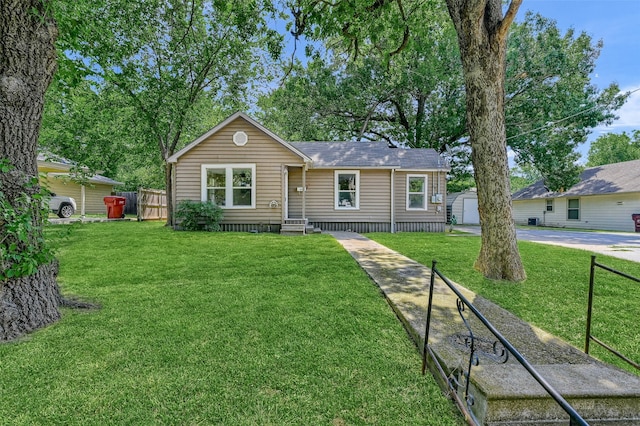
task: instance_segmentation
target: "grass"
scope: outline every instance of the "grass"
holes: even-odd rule
[[[420,355],[383,298],[352,259],[329,235],[314,235],[302,238],[263,234],[174,232],[157,223],[118,222],[49,227],[49,235],[57,243],[60,266],[59,282],[64,292],[102,304],[100,311],[65,310],[61,321],[16,343],[0,345],[1,424],[210,424],[233,425],[460,425],[464,423],[451,402],[446,399],[430,376],[420,376]]]
[[[433,259],[438,260],[438,268],[445,276],[467,288],[493,301],[523,319],[561,338],[579,348],[584,350],[591,252],[524,241],[519,242],[520,253],[527,273],[527,280],[522,283],[495,282],[486,279],[472,268],[480,247],[480,236],[413,233],[391,234],[376,233],[367,236],[429,267]],[[640,329],[637,324],[637,317],[640,310],[640,285],[598,268],[595,277],[592,334],[615,348],[632,360],[640,362]],[[640,278],[640,264],[603,255],[597,255],[597,262]],[[638,374],[638,370],[632,368],[592,342],[590,353],[596,357]]]

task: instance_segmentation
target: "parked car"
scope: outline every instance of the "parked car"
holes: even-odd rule
[[[49,202],[49,208],[52,212],[56,214],[61,218],[68,218],[74,214],[77,208],[75,200],[73,198],[65,196],[59,196],[52,192]]]

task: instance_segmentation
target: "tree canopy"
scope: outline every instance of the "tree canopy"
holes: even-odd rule
[[[335,42],[335,36],[322,43],[329,53],[325,55],[315,52],[304,66],[298,62],[282,86],[260,100],[265,122],[285,137],[295,140],[351,139],[380,140],[416,147],[432,147],[451,158],[454,177],[463,180],[468,176],[470,157],[468,133],[465,122],[465,91],[455,29],[442,9],[425,7],[412,9],[405,22],[411,30],[402,51],[393,56],[372,38],[358,39],[356,55]],[[603,42],[594,42],[586,33],[576,34],[572,29],[562,34],[555,22],[539,15],[527,14],[523,23],[514,24],[507,41],[505,110],[508,146],[516,153],[515,160],[518,165],[535,167],[552,187],[570,186],[579,173],[577,147],[585,141],[591,129],[597,125],[610,123],[625,97],[618,95],[619,89],[614,83],[601,91],[591,83],[590,77]],[[392,19],[385,28],[379,23],[375,30],[385,34],[395,25]]]
[[[143,149],[147,153],[154,149],[160,160],[165,161],[181,146],[205,131],[211,116],[228,113],[245,105],[251,84],[259,84],[263,64],[268,63],[268,58],[280,54],[281,36],[264,23],[274,11],[270,1],[237,2],[164,0],[137,2],[121,0],[102,2],[89,0],[81,2],[59,2],[57,12],[62,35],[60,46],[71,77],[77,79],[78,72],[84,74],[84,79],[95,83],[92,89],[106,98],[113,89],[119,91],[123,117],[131,117],[135,122],[135,137],[127,137],[128,149]],[[166,166],[165,179],[168,206],[171,206],[171,170]],[[85,90],[84,96],[90,98],[91,94]]]
[[[587,166],[596,166],[634,160],[640,159],[640,130],[635,130],[631,136],[624,132],[620,134],[610,133],[599,136],[596,140],[592,142],[588,154]]]

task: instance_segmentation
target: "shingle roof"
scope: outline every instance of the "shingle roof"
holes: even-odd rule
[[[599,166],[585,169],[580,175],[580,181],[575,185],[564,192],[550,192],[545,188],[542,180],[518,191],[512,195],[512,200],[518,200],[542,198],[569,197],[618,193],[640,192],[640,160],[634,160],[625,162]]]
[[[88,182],[98,184],[118,186],[119,185],[123,185],[123,183],[101,175],[94,175],[86,178]],[[49,173],[47,174],[53,177],[60,177],[69,178],[74,176],[69,173]]]
[[[73,162],[65,158],[51,154],[38,153],[37,160],[38,162],[45,163],[55,169],[59,170],[63,173],[49,173],[53,176],[69,176],[69,173],[64,173],[64,172],[69,172],[74,165]],[[107,185],[123,185],[123,183],[101,175],[97,174],[88,178],[88,182]]]
[[[350,167],[357,168],[396,168],[414,170],[449,170],[449,166],[443,158],[433,149],[414,149],[390,148],[386,142],[290,142],[291,145],[312,159],[314,168],[346,168]]]

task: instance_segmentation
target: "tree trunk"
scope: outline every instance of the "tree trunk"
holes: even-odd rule
[[[11,279],[4,283],[0,289],[0,341],[7,341],[15,339],[27,333],[48,325],[58,320],[60,316],[58,308],[60,301],[59,289],[55,278],[57,274],[57,263],[54,262],[40,266],[35,274],[15,279]]]
[[[516,233],[512,212],[504,111],[504,91],[506,44],[506,32],[521,1],[514,0],[503,20],[501,0],[447,0],[451,17],[457,30],[466,88],[466,117],[472,151],[472,160],[477,188],[481,230],[481,250],[474,266],[487,278],[499,280],[522,281],[526,276],[517,246]]]
[[[165,157],[164,165],[165,171],[166,203],[167,215],[167,219],[166,226],[174,227],[175,223],[174,221],[173,196],[173,165],[167,162]]]
[[[21,209],[25,195],[31,196],[41,191],[37,183],[37,146],[44,102],[44,95],[56,68],[55,40],[57,35],[57,28],[54,20],[49,17],[49,2],[38,0],[1,0],[0,5],[0,160],[8,159],[12,166],[12,171],[0,173],[0,188],[8,205],[7,209]],[[53,263],[38,265],[36,273],[18,278],[12,277],[0,282],[0,341],[13,339],[23,334],[56,321],[60,316],[58,311],[59,293],[56,278],[57,266]],[[27,211],[31,221],[23,240],[12,241],[8,231],[10,224],[0,221],[0,240],[5,244],[15,243],[19,250],[28,248],[36,253],[43,249],[41,204],[39,200],[33,199],[27,206]],[[2,266],[6,271],[16,260],[6,256],[3,248]]]

